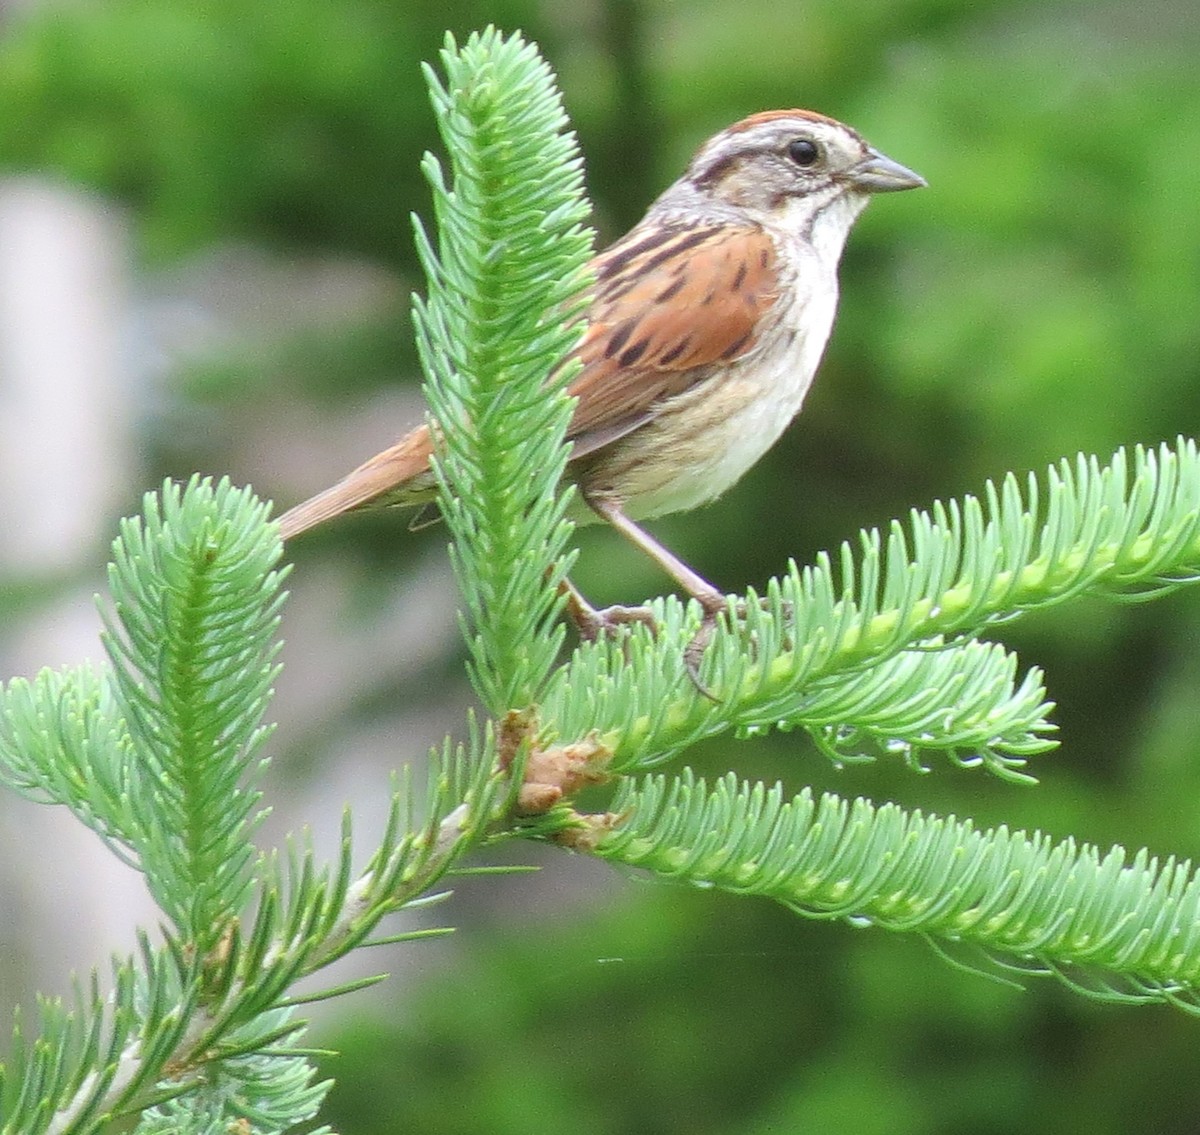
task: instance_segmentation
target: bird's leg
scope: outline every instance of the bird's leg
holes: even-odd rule
[[[697,600],[708,616],[718,614],[726,608],[726,597],[717,589],[626,516],[618,505],[606,498],[585,496],[586,501],[593,510],[653,560],[693,598]]]
[[[701,625],[685,649],[684,662],[688,673],[697,689],[706,696],[714,698],[699,679],[699,667],[705,650],[714,632],[719,615],[727,608],[727,597],[626,516],[619,505],[610,499],[585,493],[583,497],[592,509],[632,543],[652,559],[693,598],[700,604],[704,614]]]

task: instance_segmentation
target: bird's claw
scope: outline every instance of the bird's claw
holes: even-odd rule
[[[658,637],[659,624],[652,610],[646,606],[629,607],[617,605],[601,609],[593,608],[568,581],[563,587],[567,598],[565,611],[584,641],[595,641],[608,632],[639,623],[647,627],[652,635]],[[715,634],[720,618],[730,610],[728,598],[715,590],[693,595],[702,608],[703,616],[699,626],[684,649],[682,659],[685,672],[698,693],[712,702],[720,702],[719,698],[702,680],[700,672],[705,653]],[[733,605],[734,619],[745,621],[747,606],[743,600]]]
[[[720,700],[700,678],[700,669],[706,649],[712,640],[721,616],[730,610],[725,596],[696,596],[704,612],[700,625],[684,650],[683,659],[685,670],[698,693],[715,703]],[[736,620],[743,623],[746,618],[747,606],[744,600],[733,604],[733,613]],[[791,618],[792,608],[789,602],[785,607],[786,617]],[[768,609],[768,600],[764,599],[759,602],[762,609]]]
[[[683,651],[683,662],[686,673],[699,694],[711,701],[716,702],[720,700],[701,679],[700,670],[705,652],[715,633],[720,616],[727,611],[728,600],[723,594],[715,592],[693,596],[702,607],[703,615],[700,625]]]
[[[645,606],[630,607],[616,605],[601,609],[589,608],[572,616],[581,637],[588,641],[595,641],[603,633],[623,627],[639,624],[646,626],[655,638],[658,633],[658,622],[650,608]]]

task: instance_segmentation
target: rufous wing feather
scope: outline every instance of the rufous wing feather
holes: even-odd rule
[[[673,227],[659,221],[639,226],[593,261],[595,281],[587,314],[589,328],[575,355],[585,364],[568,389],[579,400],[567,435],[575,442],[574,457],[593,452],[643,425],[662,403],[710,377],[717,369],[754,349],[756,328],[779,295],[775,243],[759,226],[681,224]]]

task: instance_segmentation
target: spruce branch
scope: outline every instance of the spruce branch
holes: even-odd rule
[[[45,669],[31,682],[17,677],[0,690],[0,783],[39,803],[64,805],[96,833],[121,860],[136,867],[134,841],[140,828],[130,809],[130,794],[127,782],[133,759],[130,742],[107,679],[87,665],[56,671]]]
[[[573,405],[564,392],[572,371],[559,365],[580,337],[578,314],[593,234],[584,225],[589,208],[582,189],[582,162],[549,67],[518,34],[505,38],[493,29],[469,37],[460,49],[449,35],[442,56],[446,80],[425,68],[433,103],[450,158],[449,176],[430,154],[422,166],[432,189],[437,241],[415,220],[418,251],[427,277],[427,296],[414,300],[414,318],[435,435],[439,506],[452,535],[452,558],[467,608],[466,628],[473,681],[485,705],[495,716],[537,700],[563,643],[558,586],[570,565],[566,547],[572,527],[564,514],[571,494],[558,489],[569,451],[563,440]]]
[[[307,848],[263,857],[248,843],[259,796],[249,785],[261,770],[255,755],[274,665],[280,574],[274,566],[279,542],[262,505],[246,491],[197,479],[146,498],[143,517],[126,523],[114,548],[113,615],[106,617],[113,667],[48,673],[0,689],[0,771],[7,782],[42,802],[66,805],[145,875],[151,892],[182,926],[164,929],[161,945],[142,937],[139,955],[116,964],[110,993],[95,978],[69,1003],[43,1001],[33,1033],[18,1020],[8,1065],[0,1074],[0,1132],[91,1132],[123,1112],[145,1112],[146,1130],[201,1131],[214,1121],[253,1120],[252,1130],[280,1130],[272,1116],[310,1117],[328,1085],[316,1082],[298,1043],[304,1029],[291,995],[293,986],[369,939],[384,916],[427,902],[441,877],[494,826],[512,787],[496,770],[495,742],[488,728],[472,730],[468,742],[433,754],[425,800],[415,799],[406,778],[394,785],[386,838],[362,870],[354,870],[348,816],[340,854],[330,867],[318,866]],[[233,886],[218,868],[207,888],[194,879],[196,861],[223,849],[251,879]],[[192,846],[172,825],[185,822],[209,835]]]
[[[1049,747],[1039,674],[1032,670],[1020,684],[987,678],[997,659],[985,650],[962,650],[961,642],[1029,611],[1069,601],[1084,592],[1134,598],[1152,597],[1196,580],[1200,567],[1200,455],[1192,439],[1179,439],[1174,446],[1118,451],[1106,466],[1086,454],[1049,468],[1043,485],[1030,475],[1023,495],[1015,475],[985,487],[984,500],[971,496],[910,514],[907,532],[899,521],[842,545],[835,562],[828,554],[768,585],[765,601],[752,592],[729,609],[734,631],[717,636],[706,657],[704,680],[718,695],[718,704],[696,695],[679,660],[699,615],[670,602],[654,607],[662,622],[656,639],[633,628],[625,651],[608,643],[584,644],[556,675],[542,701],[543,722],[552,735],[566,738],[596,735],[614,752],[613,769],[630,773],[660,765],[703,737],[776,728],[809,730],[828,750],[830,710],[855,687],[855,711],[837,719],[834,750],[841,759],[854,755],[853,737],[902,753],[918,766],[925,753],[956,749],[961,723],[951,714],[925,713],[908,722],[896,717],[881,734],[869,724],[897,713],[897,659],[909,650],[946,656],[941,681],[992,691],[990,702],[980,701],[970,741],[985,768],[1020,779],[1025,758]]]
[[[120,833],[143,870],[156,898],[181,935],[203,953],[212,947],[247,899],[251,886],[254,851],[249,839],[260,794],[253,787],[255,755],[271,731],[261,724],[279,666],[275,661],[283,571],[274,570],[282,549],[276,532],[265,525],[266,507],[246,490],[194,479],[186,490],[168,482],[159,495],[147,494],[143,517],[122,522],[109,572],[112,610],[102,607],[104,645],[112,664],[112,699],[129,740],[122,753],[135,757],[120,782],[128,796],[128,829]]]
[[[810,918],[834,918],[926,935],[946,943],[966,945],[1023,975],[1053,975],[1100,999],[1166,1001],[1200,1015],[1200,875],[1190,863],[1115,847],[1103,853],[1093,846],[1010,829],[980,830],[970,821],[804,791],[788,800],[779,784],[739,783],[732,773],[710,786],[686,770],[672,781],[661,775],[624,783],[611,806],[617,820],[592,825],[593,839],[576,833],[572,842],[609,861],[648,869],[661,876],[775,900]]]
[[[309,1119],[326,1090],[296,1045],[304,1029],[291,988],[371,938],[383,916],[434,900],[433,888],[467,850],[498,830],[514,796],[513,752],[501,763],[492,725],[469,729],[469,741],[434,754],[425,807],[415,808],[406,782],[395,787],[386,838],[361,872],[352,870],[349,816],[338,861],[320,868],[308,850],[261,857],[253,848],[265,707],[275,675],[281,580],[278,535],[249,491],[198,480],[147,496],[143,517],[123,523],[110,572],[112,610],[103,612],[110,669],[46,673],[32,683],[14,683],[0,694],[0,765],[9,784],[45,802],[66,804],[140,871],[172,923],[161,944],[120,965],[112,995],[81,997],[70,1012],[48,1001],[31,1040],[18,1033],[0,1097],[5,1130],[91,1132],[120,1112],[141,1112],[144,1131],[275,1130]],[[433,407],[475,423],[439,462],[450,518],[451,533],[460,537],[456,566],[486,597],[475,609],[477,677],[507,697],[525,697],[544,680],[560,639],[546,635],[565,563],[565,499],[549,493],[566,458],[562,438],[570,408],[559,381],[545,380],[576,340],[574,303],[589,249],[578,161],[547,67],[523,41],[488,33],[444,54],[449,83],[432,89],[448,138],[464,141],[450,190],[428,160],[441,227],[438,255],[424,242],[431,298],[419,306]],[[506,309],[523,274],[527,293],[514,317]],[[532,168],[549,154],[558,173],[538,180]],[[516,419],[535,427],[524,440],[513,431]]]

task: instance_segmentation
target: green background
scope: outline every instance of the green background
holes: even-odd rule
[[[416,376],[404,295],[417,284],[408,213],[427,207],[417,161],[437,141],[418,64],[433,59],[447,27],[460,34],[490,22],[527,31],[556,67],[583,146],[602,242],[626,229],[708,133],[756,109],[803,105],[840,117],[929,180],[929,189],[876,201],[850,239],[839,324],[800,423],[722,503],[653,526],[669,547],[727,590],[743,589],[912,507],[973,491],[1007,471],[1040,470],[1059,457],[1200,433],[1200,13],[1193,2],[1085,3],[937,0],[487,3],[362,0],[110,0],[11,17],[0,38],[0,166],[66,175],[126,205],[134,222],[139,272],[147,287],[216,246],[249,243],[283,259],[334,254],[368,261],[397,283],[394,304],[330,333],[299,327],[176,366],[140,426],[146,476],[127,503],[165,475],[226,471],[287,504],[319,486],[303,474],[305,436],[270,429],[304,405],[314,448],[323,423]],[[339,1049],[327,1119],[344,1132],[880,1132],[1192,1132],[1200,1130],[1199,1021],[1171,1009],[1099,1006],[1044,980],[1017,990],[947,964],[917,939],[800,920],[767,904],[686,890],[585,864],[573,873],[533,848],[554,886],[527,876],[469,882],[442,914],[463,929],[453,953],[408,946],[403,975],[320,1023],[313,1042]],[[1185,592],[1147,606],[1082,601],[1003,629],[1003,640],[1046,671],[1064,747],[1039,761],[1034,790],[943,767],[926,776],[883,764],[835,770],[795,736],[704,747],[695,764],[943,812],[1188,857],[1200,844],[1200,597]],[[418,565],[445,560],[439,528],[408,535],[403,516],[350,520],[295,547],[296,582],[337,571],[357,623],[366,626]],[[461,673],[457,654],[423,659],[421,674],[336,693],[317,736],[283,732],[272,753],[281,782],[328,777],[345,737],[399,699],[420,705]],[[594,602],[632,602],[665,586],[653,568],[607,531],[583,531],[576,581]],[[321,657],[305,663],[319,686]]]

